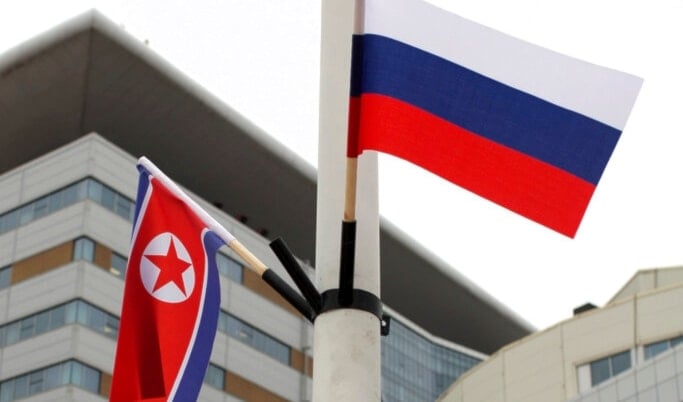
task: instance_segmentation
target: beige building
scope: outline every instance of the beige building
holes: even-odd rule
[[[459,378],[441,397],[441,402],[548,402],[559,401],[592,402],[683,401],[683,349],[676,346],[683,342],[683,267],[639,271],[603,308],[583,307],[571,318],[547,329],[528,336],[503,348],[474,369]]]

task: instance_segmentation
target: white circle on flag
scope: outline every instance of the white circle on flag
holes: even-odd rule
[[[188,299],[192,293],[195,283],[195,273],[189,253],[184,245],[177,236],[169,232],[164,232],[153,238],[144,249],[140,264],[140,273],[143,286],[151,296],[163,302],[172,303],[179,303]]]

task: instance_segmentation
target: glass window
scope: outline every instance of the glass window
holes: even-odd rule
[[[225,370],[215,365],[210,363],[207,368],[207,370],[205,375],[204,382],[208,384],[217,389],[224,390],[225,382]]]
[[[290,347],[243,321],[225,312],[221,311],[221,315],[225,318],[219,318],[219,330],[225,332],[230,336],[262,352],[288,366],[290,362]]]
[[[76,322],[86,325],[88,322],[88,305],[84,302],[80,300],[79,300],[76,305],[77,306],[76,315]]]
[[[19,210],[15,210],[7,213],[2,217],[2,227],[0,233],[3,233],[15,229],[19,224]]]
[[[117,195],[115,205],[115,213],[124,218],[128,220],[132,220],[133,216],[133,203],[125,198],[118,194]]]
[[[28,379],[29,385],[28,384],[29,390],[29,394],[32,395],[43,391],[43,381],[44,371],[38,371],[30,374]]]
[[[50,325],[52,329],[58,328],[65,325],[65,307],[66,306],[62,305],[55,308],[50,311]]]
[[[645,360],[647,360],[658,355],[663,352],[678,345],[683,342],[683,336],[679,336],[670,339],[658,342],[651,343],[644,346],[644,356]]]
[[[19,341],[20,337],[19,335],[20,333],[20,324],[19,322],[15,322],[6,326],[6,345],[10,345]]]
[[[87,326],[101,333],[105,331],[104,330],[106,319],[106,313],[100,310],[90,306],[88,306],[88,317]]]
[[[88,198],[99,203],[101,202],[102,198],[102,191],[103,185],[97,181],[92,179],[88,179],[87,183],[88,193]]]
[[[63,365],[56,365],[45,369],[44,380],[44,385],[46,390],[55,388],[62,385],[62,369]]]
[[[21,226],[87,198],[91,199],[126,219],[132,222],[134,202],[124,196],[94,179],[90,178],[75,183],[0,215],[0,233],[4,233]]]
[[[228,256],[221,253],[218,253],[216,258],[218,270],[221,274],[238,283],[243,283],[243,267],[240,263]]]
[[[92,262],[94,259],[95,246],[94,242],[90,239],[84,237],[76,239],[74,243],[73,260],[84,260]]]
[[[87,390],[99,394],[100,372],[79,362],[73,361],[68,361],[30,372],[1,382],[0,385],[0,402],[9,402],[50,390],[66,384],[73,384]]]
[[[28,377],[29,376],[26,375],[15,378],[14,383],[14,398],[19,399],[28,396]]]
[[[113,190],[106,186],[103,186],[102,190],[102,194],[101,205],[110,210],[110,211],[114,211],[115,201],[116,194],[115,194]]]
[[[36,317],[33,316],[25,318],[20,322],[20,339],[26,339],[33,336],[34,334],[34,328],[35,318]]]
[[[33,218],[34,220],[42,217],[48,214],[48,197],[44,197],[40,199],[35,201],[33,207],[34,205]]]
[[[591,373],[591,384],[594,386],[610,378],[610,374],[609,359],[605,358],[590,363]]]
[[[117,338],[119,326],[119,319],[111,315],[107,315],[105,324],[103,330],[104,334],[109,336],[115,339]]]
[[[63,204],[62,201],[63,196],[61,191],[60,191],[53,193],[48,196],[48,209],[49,213],[51,213],[61,209]]]
[[[66,207],[71,205],[78,201],[78,192],[75,186],[70,186],[62,190],[62,196],[63,206]]]
[[[124,279],[125,275],[127,263],[127,259],[123,256],[114,252],[113,251],[111,259],[110,273],[118,277]]]
[[[614,376],[615,376],[627,370],[631,367],[631,351],[629,350],[619,353],[594,361],[590,363],[591,381],[591,385],[595,386]]]
[[[65,305],[60,305],[51,309],[40,312],[0,326],[0,346],[10,345],[25,339],[33,337],[63,326],[65,323]],[[68,303],[66,306],[68,306],[72,303]]]
[[[0,268],[0,289],[3,289],[11,285],[11,266],[6,266],[8,267],[4,267]]]
[[[0,384],[0,402],[10,402],[13,400],[14,388],[14,381],[12,380],[8,380]]]
[[[50,313],[49,311],[45,311],[40,313],[36,316],[35,329],[35,333],[37,334],[41,334],[48,331],[49,329]]]
[[[67,303],[64,307],[65,311],[64,316],[64,322],[68,324],[76,322],[77,318],[78,307],[80,303],[83,303],[81,301],[77,300]]]
[[[651,344],[645,345],[644,350],[644,355],[645,361],[665,351],[669,348],[669,340],[665,341],[657,342]]]
[[[24,225],[32,221],[33,219],[33,206],[34,205],[30,204],[22,207],[19,211],[19,225]]]
[[[631,354],[630,350],[611,356],[610,361],[612,372],[612,376],[615,376],[627,370],[631,367]]]
[[[393,320],[390,334],[382,339],[382,394],[386,400],[417,401],[434,400],[463,373],[480,362],[479,359],[437,344],[426,338],[402,324],[397,320]]]
[[[71,379],[70,383],[79,386],[79,387],[94,393],[99,393],[100,372],[79,362],[72,361],[71,364]]]

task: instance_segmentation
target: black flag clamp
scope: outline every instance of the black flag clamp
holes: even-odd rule
[[[385,336],[389,334],[390,322],[390,316],[384,314],[381,301],[375,294],[359,289],[353,289],[356,221],[344,221],[342,227],[342,242],[340,262],[340,272],[339,289],[331,289],[326,291],[321,295],[306,274],[282,238],[277,238],[270,243],[270,247],[292,279],[302,295],[300,295],[270,269],[263,275],[263,279],[306,318],[313,324],[317,316],[328,311],[339,309],[356,309],[368,312],[376,316],[380,321],[381,334]]]

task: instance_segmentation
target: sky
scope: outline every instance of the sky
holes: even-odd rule
[[[537,328],[545,328],[571,316],[573,308],[588,302],[603,306],[637,270],[683,265],[683,134],[677,119],[683,111],[683,56],[683,1],[585,0],[561,1],[522,0],[429,0],[435,5],[510,35],[586,61],[642,77],[645,82],[618,145],[606,169],[575,239],[570,239],[493,204],[408,163],[389,156],[380,156],[380,213],[433,253]],[[0,0],[0,53],[94,7],[233,108],[313,165],[317,164],[320,21],[320,2],[315,0],[223,0],[107,1],[103,0],[21,1]]]

